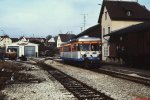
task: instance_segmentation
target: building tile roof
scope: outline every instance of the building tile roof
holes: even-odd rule
[[[32,38],[26,38],[27,40],[32,41],[42,41],[42,39],[45,43],[46,39],[44,38],[34,38],[30,37]]]
[[[98,22],[100,23],[101,21],[102,16],[104,9],[105,6],[107,10],[109,15],[112,20],[133,20],[137,21],[137,20],[141,21],[146,20],[150,20],[150,11],[144,6],[143,6],[136,2],[130,1],[114,1],[104,0],[102,5],[100,14]],[[128,17],[127,12],[129,12],[129,10],[131,15],[129,16]]]
[[[62,42],[66,42],[74,38],[76,35],[67,33],[68,34],[59,34],[60,38]]]
[[[10,38],[8,35],[3,35],[5,36],[0,36],[0,40],[1,39],[0,41],[5,40],[3,39]]]
[[[53,37],[47,41],[50,43],[54,43],[55,41]]]
[[[82,32],[76,36],[76,38],[87,35],[87,36],[92,37],[100,37],[101,39],[101,28],[100,24],[98,24],[96,25],[91,27]]]
[[[12,42],[18,42],[19,40],[19,38],[11,38]]]
[[[7,35],[3,35],[5,36],[0,36],[2,38],[9,38],[9,36]]]

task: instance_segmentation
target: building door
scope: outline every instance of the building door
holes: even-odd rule
[[[25,50],[25,56],[30,57],[36,57],[35,48],[34,46],[25,46],[24,50],[25,48],[24,52]]]

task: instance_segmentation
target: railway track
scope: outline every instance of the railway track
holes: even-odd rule
[[[148,78],[141,77],[133,76],[129,74],[119,72],[107,69],[99,68],[98,70],[96,69],[90,69],[90,70],[95,72],[100,73],[106,74],[111,76],[124,79],[138,83],[143,84],[147,86],[150,86],[150,79]]]
[[[100,92],[96,90],[91,87],[90,87],[74,78],[54,68],[53,68],[50,66],[43,63],[40,63],[40,66],[44,68],[44,69],[48,71],[49,75],[50,74],[58,81],[69,91],[78,99],[81,100],[114,100],[114,99],[108,96],[103,93]]]
[[[94,72],[101,73],[115,77],[128,80],[133,82],[143,84],[147,86],[150,86],[150,78],[141,77],[133,76],[127,72],[127,71],[123,73],[124,72],[115,71],[105,68],[106,69],[102,68],[97,68],[99,69],[95,68],[91,69],[93,68],[85,68],[81,67],[81,68],[89,70]],[[59,61],[59,63],[63,63],[61,62]],[[77,66],[71,65],[75,67]]]

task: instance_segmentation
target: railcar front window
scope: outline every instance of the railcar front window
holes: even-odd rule
[[[97,44],[91,44],[91,51],[99,51],[100,50],[100,46]]]
[[[90,51],[90,44],[81,44],[80,46],[80,50],[83,51]]]

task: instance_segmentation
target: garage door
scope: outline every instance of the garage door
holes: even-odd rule
[[[25,46],[25,55],[28,57],[35,57],[36,56],[35,53],[35,47],[33,46]]]

